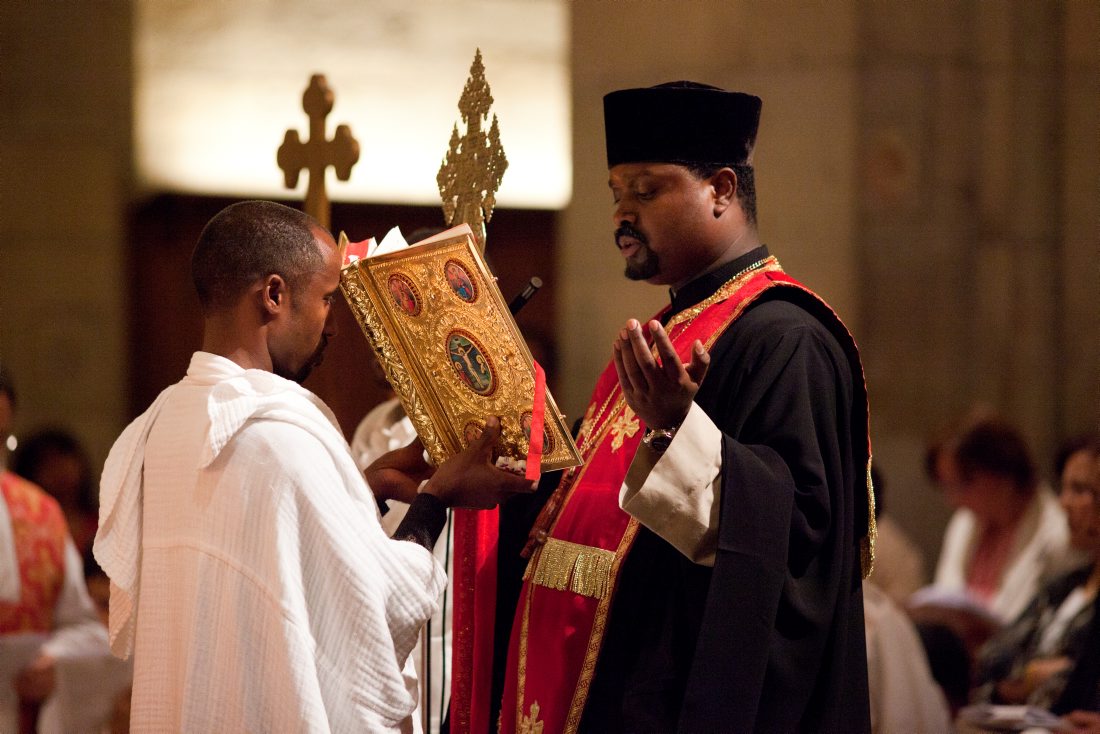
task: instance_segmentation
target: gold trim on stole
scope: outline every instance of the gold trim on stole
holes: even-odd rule
[[[872,459],[869,455],[867,462],[866,473],[866,487],[868,506],[868,534],[860,539],[861,562],[862,579],[867,579],[874,570],[875,556],[875,546],[877,539],[877,522],[875,514],[875,498],[871,471]]]
[[[567,590],[582,596],[600,599],[605,595],[609,587],[612,566],[616,552],[550,537],[540,549],[537,560],[527,567],[523,578],[533,584],[562,591]]]
[[[564,732],[571,734],[577,731],[594,673],[606,626],[613,594],[605,594],[599,601],[589,638],[589,643],[565,724]],[[634,541],[639,525],[639,521],[631,517],[615,555],[610,574],[612,582],[617,581],[620,567]]]

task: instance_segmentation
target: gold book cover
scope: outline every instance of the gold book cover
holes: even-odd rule
[[[458,452],[479,435],[485,417],[496,414],[502,420],[498,454],[520,460],[527,458],[534,405],[536,378],[533,358],[492,276],[479,253],[468,227],[464,225],[395,252],[360,258],[342,267],[341,289],[432,460],[436,465]],[[549,390],[545,389],[542,470],[564,469],[583,462]]]

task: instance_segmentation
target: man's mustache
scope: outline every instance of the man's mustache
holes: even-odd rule
[[[630,225],[623,223],[616,229],[614,234],[616,245],[622,247],[619,244],[620,239],[624,237],[629,237],[635,239],[644,245],[648,245],[648,241],[645,235]]]

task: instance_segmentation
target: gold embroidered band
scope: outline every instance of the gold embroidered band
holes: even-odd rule
[[[869,518],[868,523],[867,534],[860,539],[861,553],[861,562],[862,578],[867,579],[873,571],[875,562],[875,545],[877,538],[877,526],[875,514],[875,498],[871,472],[871,458],[869,457],[867,462],[866,477],[866,488]]]
[[[554,538],[548,538],[545,544],[539,549],[538,556],[528,565],[524,578],[534,584],[559,590],[568,590],[583,596],[600,599],[608,592],[613,562],[616,556],[614,551],[574,543]]]

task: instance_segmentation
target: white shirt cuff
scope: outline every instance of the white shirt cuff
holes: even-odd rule
[[[643,445],[638,448],[620,491],[620,507],[672,545],[694,563],[713,567],[717,543],[721,480],[721,432],[700,407],[693,402],[688,414],[668,448],[662,455]]]

